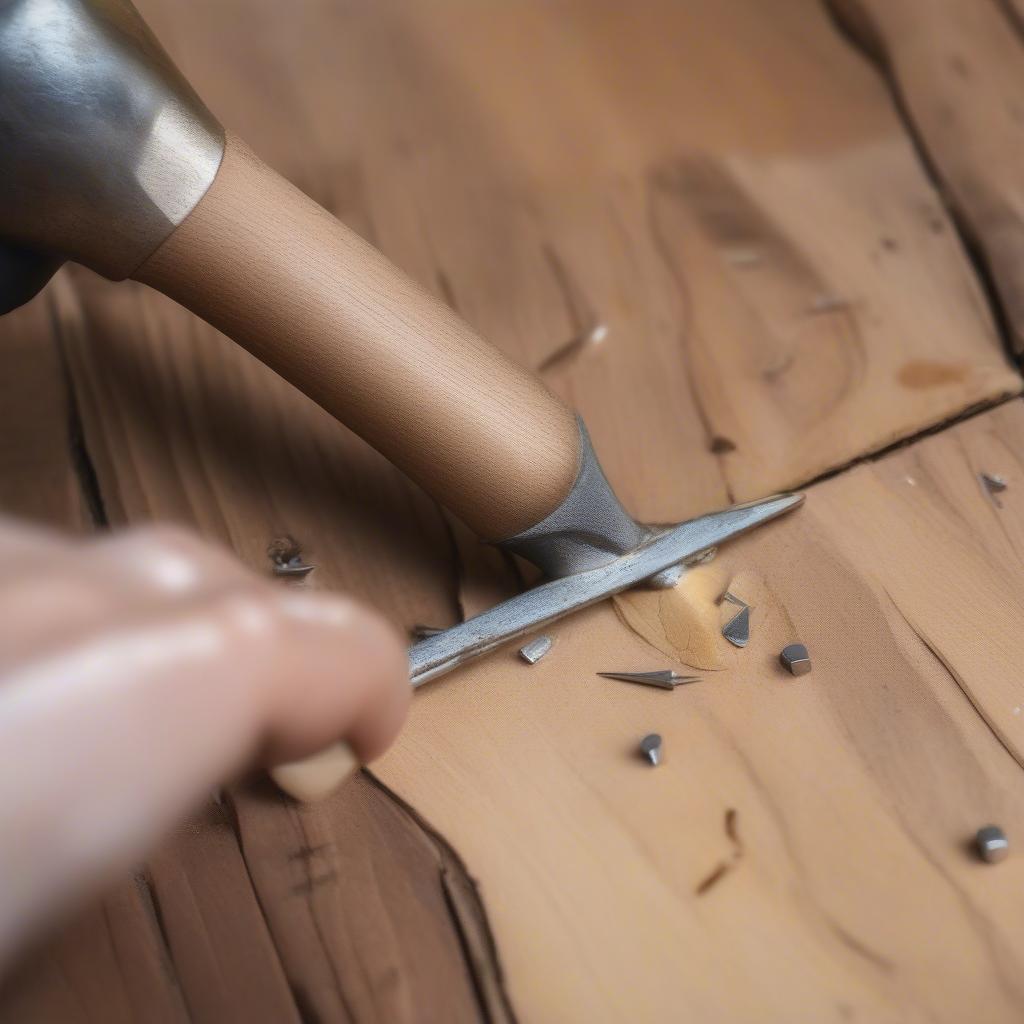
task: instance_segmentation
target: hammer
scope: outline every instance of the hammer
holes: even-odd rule
[[[604,476],[582,423],[540,380],[481,339],[459,316],[388,262],[381,253],[261,162],[241,139],[223,129],[183,78],[128,0],[0,0],[0,314],[30,299],[66,259],[78,262],[113,280],[132,278],[163,292],[233,339],[369,442],[486,540],[535,563],[549,581],[441,634],[422,640],[410,650],[410,680],[416,686],[518,635],[646,579],[672,586],[686,560],[799,504],[801,495],[780,495],[671,527],[640,525],[624,510]]]

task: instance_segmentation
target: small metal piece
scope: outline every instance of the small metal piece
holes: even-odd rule
[[[677,686],[699,681],[702,677],[680,675],[671,670],[632,673],[628,672],[600,672],[596,674],[603,678],[623,681],[665,689],[672,690]]]
[[[989,494],[996,494],[1004,492],[1008,486],[1006,479],[1000,475],[982,472],[979,477]]]
[[[745,647],[749,641],[750,609],[745,604],[736,615],[722,628],[722,636],[733,645],[739,648]]]
[[[542,634],[520,648],[519,653],[523,660],[532,665],[536,663],[540,660],[551,650],[553,643],[551,637]]]
[[[606,565],[541,584],[413,646],[409,652],[410,682],[415,688],[511,640],[533,632],[566,615],[618,593],[667,568],[790,511],[802,504],[802,494],[782,494],[694,519],[659,532],[640,546]]]
[[[792,675],[797,676],[809,673],[812,667],[807,649],[801,642],[787,645],[780,654],[779,659],[781,663]]]
[[[980,859],[987,863],[997,863],[1005,859],[1009,852],[1009,843],[1006,835],[1000,827],[993,825],[988,825],[978,830],[975,837],[975,849]]]
[[[742,608],[749,608],[749,605],[741,599],[731,593],[731,592],[727,591],[722,595],[722,600]]]
[[[420,624],[416,624],[411,627],[410,632],[413,638],[418,641],[430,637],[437,635],[444,631],[442,627],[436,627]]]
[[[662,739],[659,734],[653,733],[647,735],[640,741],[639,748],[641,754],[651,765],[656,767],[660,764]]]
[[[273,566],[273,572],[275,576],[302,579],[306,577],[316,566],[303,563],[300,555],[296,555],[285,561],[279,562],[275,562]]]

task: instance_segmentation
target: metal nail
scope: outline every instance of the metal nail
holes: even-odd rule
[[[680,675],[671,670],[664,670],[651,672],[598,672],[597,675],[603,678],[618,680],[665,689],[672,690],[677,686],[699,681],[701,677]]]
[[[984,472],[980,474],[980,478],[987,491],[991,494],[996,494],[1001,493],[1007,489],[1008,484],[1006,480],[1003,476],[995,474],[990,474]]]
[[[807,649],[801,642],[787,645],[780,654],[779,659],[781,663],[792,675],[797,676],[809,673],[812,667]]]
[[[550,650],[553,644],[553,640],[548,635],[541,635],[526,644],[520,648],[519,653],[523,660],[532,665],[542,659]]]
[[[287,577],[297,579],[304,579],[316,566],[303,563],[300,556],[295,556],[284,562],[275,562],[273,566],[273,574],[280,577]]]
[[[661,759],[661,751],[662,739],[659,734],[653,733],[645,736],[640,742],[639,749],[642,756],[649,762],[651,766],[658,766]]]
[[[722,636],[739,649],[745,647],[749,641],[750,631],[750,608],[745,606],[722,628]]]
[[[1000,827],[993,825],[988,825],[978,830],[975,837],[975,849],[980,859],[987,863],[997,863],[1005,859],[1009,852],[1009,843],[1006,835]]]

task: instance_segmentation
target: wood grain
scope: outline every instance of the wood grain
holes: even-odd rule
[[[785,0],[770,7],[745,0],[583,4],[311,3],[299,5],[285,27],[273,5],[145,6],[145,12],[212,109],[264,159],[374,244],[415,279],[451,302],[482,336],[524,365],[538,367],[572,340],[600,325],[605,338],[545,372],[547,383],[585,418],[608,475],[639,518],[666,521],[807,480],[975,405],[1020,389],[1020,378],[1008,369],[979,285],[882,83],[812,0]],[[274,101],[255,111],[229,68],[255,66],[277,84]],[[249,26],[245,41],[231,36],[240,16]]]
[[[518,1011],[527,1020],[651,1020],[667,1014],[704,1021],[874,1020],[1017,1021],[1024,1006],[1021,877],[1024,863],[1015,858],[994,870],[974,861],[966,847],[976,828],[993,820],[1015,835],[1024,828],[1019,621],[1022,611],[1024,405],[1014,403],[811,489],[805,509],[720,551],[718,568],[748,577],[741,589],[756,605],[751,641],[723,670],[669,694],[595,677],[603,669],[683,668],[630,632],[606,604],[555,627],[553,653],[532,668],[501,654],[428,687],[418,698],[402,741],[377,769],[383,780],[427,815],[473,866],[485,896]],[[776,661],[782,646],[798,639],[811,650],[813,673],[794,680]],[[653,772],[636,754],[640,737],[652,730],[663,735],[663,764]],[[1005,473],[1011,484],[999,509],[979,484],[979,471]]]
[[[1024,355],[1024,216],[1020,213],[1024,189],[1019,168],[1024,157],[1024,48],[1013,21],[1020,23],[1021,7],[1009,0],[827,0],[842,23],[886,69],[930,165],[958,215],[959,224],[975,246],[995,286],[1017,357]]]
[[[563,502],[580,469],[579,432],[574,415],[540,381],[484,342],[447,306],[390,264],[379,252],[263,164],[242,141],[229,133],[217,178],[189,217],[132,276],[174,298],[234,339],[365,439],[476,531],[491,540],[506,540],[542,521]]]
[[[329,415],[205,324],[140,285],[109,285],[83,270],[51,293],[66,319],[79,324],[68,336],[67,356],[108,517],[114,526],[156,517],[184,522],[235,550],[258,571],[270,575],[274,542],[288,535],[316,568],[303,586],[349,590],[380,606],[406,629],[416,622],[451,622],[457,613],[450,529],[437,506]],[[147,866],[166,939],[190,1013],[204,1020],[269,1020],[296,1019],[419,1021],[424,1005],[440,1020],[506,1019],[505,999],[482,908],[466,895],[475,891],[460,862],[380,787],[357,780],[328,802],[300,811],[279,795],[267,798],[267,784],[231,793],[230,831],[221,812],[181,834]],[[386,567],[396,548],[408,556]],[[210,358],[223,362],[208,374]],[[257,973],[259,986],[244,980]]]
[[[640,1020],[1016,1019],[1020,1015],[1019,862],[987,870],[964,857],[963,841],[989,819],[1021,832],[1011,629],[982,644],[992,622],[1008,628],[1019,603],[1013,489],[995,510],[973,476],[981,466],[1016,479],[1020,411],[1014,404],[816,487],[804,512],[738,544],[721,562],[763,582],[752,645],[707,682],[667,695],[591,678],[610,658],[653,669],[666,662],[602,606],[561,625],[549,659],[528,670],[507,651],[424,692],[407,735],[386,761],[321,808],[298,811],[257,786],[231,792],[232,818],[209,821],[169,860],[153,859],[145,876],[160,908],[139,948],[161,951],[175,978],[149,994],[154,1006],[209,1019],[236,1009],[227,996],[259,972],[263,1007],[238,995],[248,1019],[463,1019]],[[139,6],[215,112],[271,164],[407,271],[584,414],[612,483],[639,517],[666,521],[812,477],[1018,389],[969,263],[883,87],[812,0],[612,3],[333,2],[187,4],[140,0]],[[304,585],[355,592],[402,626],[448,624],[522,584],[513,565],[481,546],[394,468],[248,354],[147,288],[69,273],[47,294],[62,324],[65,365],[104,516],[117,526],[157,518],[183,521],[268,572],[268,546],[289,535],[316,568]],[[77,1019],[94,988],[84,971],[70,985],[50,955],[0,1006],[13,1019]],[[811,646],[816,670],[802,681],[778,675],[776,649],[797,636]],[[653,774],[632,758],[635,740],[654,727],[666,737],[666,763]],[[133,994],[107,970],[107,1017],[124,1016]],[[0,467],[18,455],[5,439]]]

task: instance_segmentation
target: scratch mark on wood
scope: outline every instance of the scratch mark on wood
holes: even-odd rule
[[[605,324],[597,324],[593,328],[575,336],[562,346],[556,349],[541,362],[537,368],[537,373],[545,373],[561,367],[603,342],[609,330]]]
[[[730,808],[725,812],[724,831],[732,846],[729,856],[718,863],[715,867],[696,887],[695,893],[698,897],[706,894],[737,866],[744,854],[744,847],[738,833],[738,813],[736,809]]]

